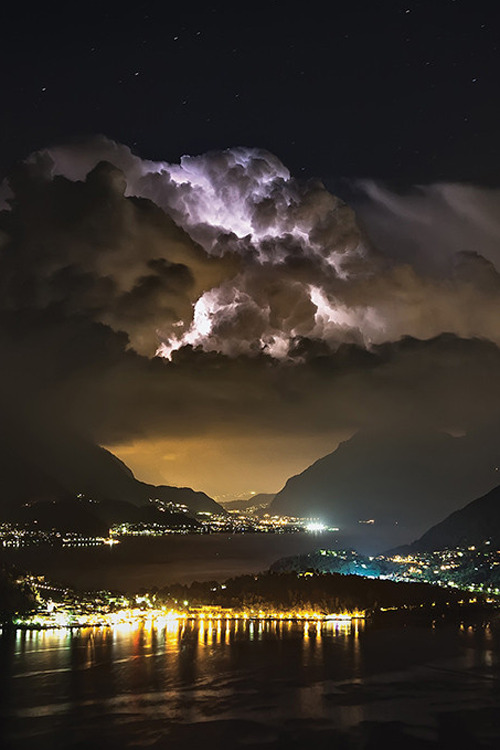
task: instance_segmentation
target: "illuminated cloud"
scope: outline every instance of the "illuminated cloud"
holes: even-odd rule
[[[362,242],[352,211],[317,182],[298,183],[276,157],[262,150],[241,148],[195,157],[183,157],[179,165],[141,160],[124,147],[101,138],[91,145],[52,149],[46,154],[52,161],[52,174],[63,174],[71,180],[82,180],[103,159],[111,161],[124,172],[126,179],[125,195],[146,197],[163,209],[205,252],[210,259],[239,259],[239,272],[217,284],[208,285],[196,301],[191,314],[181,314],[176,321],[166,321],[158,328],[158,352],[165,356],[187,344],[230,354],[266,351],[277,357],[286,357],[292,340],[299,336],[321,336],[323,313],[316,317],[317,308],[311,298],[313,287],[324,284],[326,279],[346,279],[353,264],[358,264],[367,251]],[[335,340],[343,340],[345,335],[336,335]],[[329,319],[328,325],[331,330],[335,322]]]
[[[500,287],[493,244],[481,244],[487,233],[494,234],[495,217],[488,218],[491,206],[476,188],[476,241],[466,248],[447,239],[440,264],[430,262],[441,253],[438,239],[428,261],[407,251],[412,239],[421,241],[412,217],[424,217],[411,202],[403,209],[394,195],[389,201],[400,243],[371,242],[358,227],[353,211],[316,182],[294,180],[276,157],[260,150],[240,149],[184,159],[177,165],[142,160],[124,147],[102,138],[85,145],[54,148],[33,156],[10,177],[11,202],[0,216],[0,345],[5,363],[0,379],[4,408],[29,415],[30,422],[63,419],[104,444],[218,435],[228,441],[231,435],[301,438],[350,434],[359,427],[385,425],[390,421],[419,422],[446,429],[463,430],[500,416],[498,381],[500,374],[498,295]],[[367,191],[359,212],[370,236],[369,210],[388,218],[378,193]],[[436,216],[436,238],[448,236]],[[404,231],[404,216],[409,220],[408,237]]]
[[[90,293],[108,301],[93,317],[129,334],[132,346],[141,353],[171,358],[173,352],[188,345],[233,356],[265,352],[281,360],[290,356],[301,339],[320,340],[333,351],[344,342],[368,347],[407,336],[426,339],[445,333],[500,342],[500,323],[496,302],[500,281],[497,273],[499,224],[494,210],[500,201],[496,193],[463,186],[438,186],[401,198],[370,182],[357,185],[368,199],[359,203],[361,216],[375,241],[375,249],[358,228],[353,211],[316,181],[296,181],[276,157],[259,149],[238,148],[181,159],[179,165],[142,160],[125,147],[102,138],[83,145],[53,148],[31,159],[45,162],[46,181],[52,174],[96,185],[95,170],[108,176],[108,211],[100,201],[98,217],[95,212],[76,227],[79,234],[91,223],[98,254],[78,237],[70,237],[71,258],[54,259],[54,263],[86,274]],[[113,163],[117,169],[96,167],[103,160]],[[455,232],[449,232],[450,217],[455,216]]]

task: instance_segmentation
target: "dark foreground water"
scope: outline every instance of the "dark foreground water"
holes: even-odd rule
[[[211,625],[191,622],[169,624],[166,628],[88,629],[78,631],[4,632],[0,639],[1,748],[81,748],[267,748],[299,749],[382,748],[500,748],[500,626],[494,622],[477,626],[404,627],[388,629],[327,623],[218,622]]]

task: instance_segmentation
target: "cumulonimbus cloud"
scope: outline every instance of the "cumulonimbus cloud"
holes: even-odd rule
[[[464,247],[448,239],[439,268],[412,256],[404,245],[403,210],[393,211],[402,249],[393,242],[387,252],[358,228],[354,212],[317,182],[295,180],[275,156],[256,149],[238,149],[182,159],[180,164],[145,161],[111,141],[102,138],[87,144],[50,149],[33,156],[11,176],[9,204],[0,215],[0,343],[7,366],[1,374],[4,399],[31,404],[44,399],[51,414],[59,413],[103,442],[138,434],[178,434],[213,428],[273,431],[327,431],[335,424],[347,431],[366,424],[381,424],[398,414],[405,420],[420,418],[441,427],[459,429],[500,413],[498,395],[500,320],[498,313],[499,278],[493,250],[481,251],[487,205],[476,188],[477,243]],[[433,253],[441,253],[437,239]]]
[[[85,250],[79,237],[67,238],[73,257],[64,265],[94,276],[94,294],[109,295],[110,278],[119,289],[99,319],[128,334],[137,351],[169,357],[185,344],[229,355],[267,353],[277,358],[288,358],[301,338],[324,341],[333,351],[342,343],[355,343],[367,347],[408,336],[426,339],[445,333],[500,342],[500,319],[496,305],[500,283],[491,241],[482,246],[481,239],[498,234],[498,222],[491,213],[493,196],[477,188],[441,186],[406,201],[368,182],[361,186],[368,198],[360,210],[377,242],[371,242],[359,228],[352,210],[317,181],[296,181],[276,157],[262,150],[240,148],[181,159],[179,164],[142,160],[125,147],[102,138],[83,145],[53,148],[39,154],[49,176],[61,175],[79,185],[104,160],[116,166],[114,190],[121,192],[121,199],[87,220],[97,227],[99,218],[105,220],[107,233],[112,215],[116,230],[111,253],[105,238],[95,236],[100,252]],[[449,221],[443,213],[443,206],[469,227],[466,242],[449,232]],[[380,224],[394,216],[395,236],[384,245]],[[147,216],[146,205],[137,199],[148,199],[148,219],[137,230],[137,213]],[[412,243],[420,248],[417,254],[407,250]],[[468,205],[468,218],[463,220],[464,204]]]

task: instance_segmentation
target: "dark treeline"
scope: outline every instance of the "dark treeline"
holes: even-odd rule
[[[427,584],[413,583],[397,583],[386,580],[370,579],[355,575],[325,574],[315,572],[304,574],[271,572],[258,575],[245,575],[230,579],[221,584],[214,582],[195,582],[190,585],[176,584],[152,591],[159,601],[174,605],[187,600],[190,606],[205,605],[238,608],[292,610],[312,610],[328,613],[358,610],[373,610],[389,607],[453,604],[462,598],[462,594]]]

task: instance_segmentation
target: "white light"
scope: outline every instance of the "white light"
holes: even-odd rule
[[[321,532],[325,530],[326,528],[325,524],[324,524],[320,522],[310,522],[305,525],[305,527],[306,531],[311,532]]]

